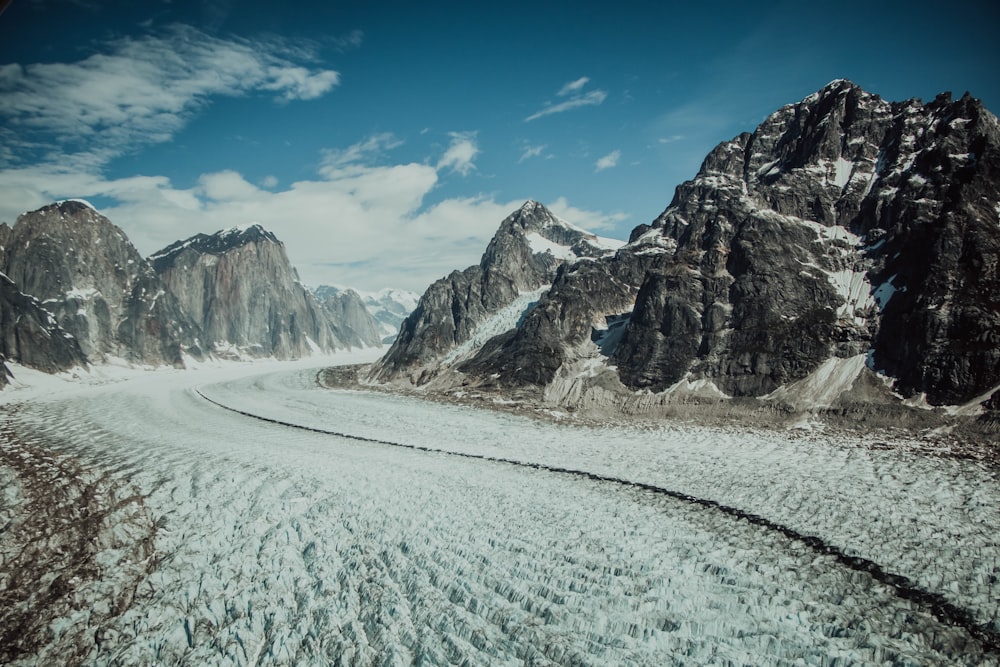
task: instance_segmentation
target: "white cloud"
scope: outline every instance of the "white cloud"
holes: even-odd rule
[[[595,171],[601,171],[607,169],[612,168],[617,166],[621,157],[621,151],[617,149],[598,159],[595,164]]]
[[[199,180],[200,192],[209,199],[217,201],[223,201],[240,199],[247,200],[255,198],[261,191],[247,181],[237,172],[230,170],[202,175]]]
[[[255,220],[272,231],[284,242],[290,259],[307,285],[334,284],[372,291],[385,287],[400,287],[422,292],[431,281],[478,262],[500,221],[523,204],[523,200],[499,200],[490,194],[428,202],[439,183],[439,169],[430,164],[405,163],[380,166],[353,165],[272,191],[257,188],[238,172],[226,171],[204,174],[193,188],[177,188],[164,176],[146,176],[112,180],[81,173],[60,173],[51,167],[0,171],[0,219],[13,223],[18,213],[38,208],[54,200],[75,197],[96,200],[104,214],[124,229],[141,253],[147,256],[179,239]],[[550,206],[557,215],[589,230],[609,229],[625,218],[621,213],[608,214],[576,208],[560,197]]]
[[[198,109],[215,96],[242,96],[258,91],[270,93],[280,102],[314,99],[332,90],[340,82],[337,71],[304,66],[289,59],[293,50],[280,44],[214,37],[187,26],[176,26],[161,35],[122,39],[106,44],[102,52],[73,63],[10,64],[0,68],[0,141],[9,148],[6,163],[12,164],[11,152],[23,162],[72,159],[102,163],[139,146],[169,141]],[[53,141],[61,147],[53,151]]]
[[[532,158],[541,156],[547,147],[547,145],[529,146],[524,146],[521,156],[517,162],[520,163]]]
[[[589,81],[589,77],[584,76],[574,81],[569,82],[564,85],[557,94],[559,96],[566,96],[570,94],[579,92]]]
[[[344,149],[329,149],[322,151],[321,173],[326,176],[331,177],[339,173],[343,170],[353,168],[372,163],[389,151],[402,145],[403,141],[397,138],[391,133],[380,133],[371,136]]]
[[[565,197],[560,197],[547,206],[553,213],[577,226],[590,231],[605,231],[615,229],[627,220],[629,216],[621,212],[607,213],[583,209],[570,205]]]
[[[437,164],[438,169],[447,168],[466,177],[475,168],[473,161],[480,151],[476,142],[476,132],[450,132],[451,143]]]
[[[557,104],[551,104],[547,103],[543,108],[526,118],[526,122],[532,121],[545,116],[564,112],[578,108],[588,106],[597,106],[603,103],[607,97],[607,93],[601,90],[595,90],[584,94],[576,95],[565,101]]]
[[[359,48],[362,45],[365,35],[363,31],[358,28],[343,36],[332,39],[334,46],[338,51],[343,52]]]
[[[287,102],[297,100],[309,100],[318,98],[328,92],[339,83],[339,75],[336,71],[325,70],[314,73],[303,67],[283,67],[276,66],[268,68],[268,79],[261,84],[261,89],[280,93],[280,99]]]
[[[193,186],[181,189],[163,175],[108,179],[99,165],[82,170],[77,164],[47,163],[23,168],[0,168],[0,221],[14,223],[19,214],[67,197],[93,200],[111,220],[124,229],[141,253],[147,256],[179,239],[253,221],[263,224],[285,243],[287,253],[306,284],[335,284],[373,291],[388,286],[422,291],[434,280],[478,262],[501,220],[522,205],[522,200],[499,200],[493,195],[431,200],[443,177],[470,174],[479,151],[474,132],[453,132],[441,153],[411,163],[392,159],[391,150],[404,142],[391,134],[376,134],[347,147],[321,151],[315,177],[283,185],[273,176],[264,176],[257,185],[235,169],[201,174]],[[560,198],[552,207],[557,214],[585,228],[611,227],[621,216],[576,209]]]

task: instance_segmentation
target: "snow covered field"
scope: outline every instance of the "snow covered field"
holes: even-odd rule
[[[103,383],[46,381],[37,388],[3,392],[0,471],[0,617],[1,663],[194,664],[496,665],[557,664],[703,665],[1000,664],[995,644],[1000,630],[1000,481],[995,466],[973,460],[930,456],[907,444],[836,440],[817,432],[751,433],[673,425],[650,429],[568,427],[534,422],[520,417],[373,393],[319,389],[306,365],[246,364],[187,371],[132,373]],[[851,563],[876,565],[876,577]],[[266,422],[219,405],[280,422]],[[556,468],[592,473],[591,479]]]

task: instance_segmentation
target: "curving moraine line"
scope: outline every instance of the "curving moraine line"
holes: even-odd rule
[[[832,557],[840,564],[854,571],[867,574],[878,582],[891,588],[896,596],[919,605],[928,611],[940,622],[963,629],[990,653],[1000,654],[1000,633],[988,624],[978,623],[971,612],[954,604],[939,594],[925,590],[905,576],[889,572],[872,560],[847,554],[840,548],[816,536],[803,534],[792,528],[756,514],[709,499],[698,497],[655,485],[581,470],[532,462],[402,443],[302,425],[262,416],[224,404],[206,395],[196,387],[193,391],[204,400],[222,409],[253,419],[285,427],[367,443],[501,464],[572,476],[644,491],[715,511],[720,513],[782,535],[809,548],[818,554]]]

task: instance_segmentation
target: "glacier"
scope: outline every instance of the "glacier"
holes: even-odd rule
[[[935,449],[935,443],[880,434],[877,439],[822,431],[759,431],[682,423],[583,425],[545,423],[517,415],[367,391],[320,388],[315,365],[361,360],[367,352],[321,360],[204,365],[191,371],[158,370],[72,380],[49,379],[3,394],[0,517],[0,593],[5,623],[31,618],[21,651],[0,661],[21,666],[71,661],[98,664],[324,665],[489,664],[675,665],[728,664],[997,664],[1000,623],[1000,482],[995,461]],[[54,589],[54,569],[32,572],[17,538],[38,529],[36,478],[60,489],[40,558],[68,553],[82,527],[55,518],[83,516],[93,544]],[[887,575],[880,578],[844,563],[868,562]]]

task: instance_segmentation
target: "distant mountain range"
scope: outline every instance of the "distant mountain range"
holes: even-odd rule
[[[678,186],[669,207],[651,223],[634,228],[627,243],[600,239],[530,201],[503,221],[478,264],[437,280],[422,296],[390,290],[368,295],[326,285],[311,291],[301,284],[277,237],[256,225],[197,235],[142,259],[121,230],[83,201],[65,201],[22,215],[14,226],[0,225],[0,353],[8,360],[49,371],[117,360],[137,364],[183,366],[189,358],[293,357],[394,340],[384,357],[370,369],[369,381],[451,393],[470,393],[594,413],[661,414],[679,405],[765,406],[775,414],[821,410],[862,420],[869,416],[945,405],[947,414],[977,413],[1000,425],[1000,122],[973,97],[887,102],[841,79],[771,114],[756,130],[720,144],[706,157],[696,177]]]
[[[321,301],[300,282],[280,240],[257,224],[195,236],[173,244],[144,260],[121,229],[85,202],[69,200],[21,215],[14,226],[0,225],[0,349],[4,359],[52,373],[91,363],[121,362],[182,367],[191,359],[272,357],[286,359],[352,347],[380,346],[382,336],[360,298],[352,292],[337,299]]]
[[[851,410],[860,415],[871,405],[963,406],[976,412],[1000,403],[1000,126],[996,117],[968,94],[955,101],[945,93],[926,105],[918,100],[887,102],[841,79],[799,102],[774,111],[756,130],[719,144],[705,159],[695,178],[678,186],[672,202],[657,219],[634,229],[627,244],[615,249],[559,220],[532,201],[503,221],[479,264],[432,284],[402,326],[398,339],[371,371],[371,380],[441,391],[524,397],[563,408],[633,413],[660,411],[673,404],[754,402],[778,410]]]
[[[406,290],[391,288],[386,288],[374,293],[364,293],[348,288],[340,288],[322,284],[314,290],[314,294],[322,303],[328,303],[330,299],[336,299],[361,302],[374,320],[377,338],[385,344],[393,342],[398,334],[400,325],[405,318],[416,308],[420,295]]]

